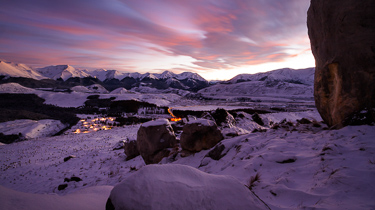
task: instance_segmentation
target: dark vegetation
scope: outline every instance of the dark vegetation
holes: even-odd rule
[[[22,138],[22,136],[20,135],[13,134],[9,135],[5,135],[2,133],[0,133],[0,142],[3,143],[7,144],[12,143]]]
[[[40,88],[63,89],[68,90],[72,87],[80,85],[81,86],[87,86],[95,84],[100,84],[109,91],[122,87],[129,90],[134,87],[138,87],[143,85],[152,87],[158,89],[166,89],[170,87],[180,89],[187,89],[191,91],[195,92],[201,89],[209,86],[209,82],[191,79],[177,80],[167,83],[167,79],[154,79],[146,77],[141,80],[138,78],[126,77],[121,80],[115,79],[109,79],[102,82],[98,78],[88,77],[83,78],[75,77],[70,78],[65,81],[61,79],[54,80],[50,79],[37,80],[29,78],[13,77],[6,78],[5,76],[0,76],[0,84],[9,83],[17,83],[23,86],[31,88]]]
[[[73,108],[65,108],[49,105],[44,104],[45,100],[41,98],[34,94],[0,94],[0,122],[4,122],[19,119],[30,119],[34,120],[49,119],[55,119],[67,124],[72,125],[76,124],[80,120],[74,115],[78,112]]]
[[[29,119],[34,120],[51,119],[60,120],[63,124],[68,124],[68,128],[76,124],[80,120],[76,116],[77,110],[73,108],[63,108],[51,105],[44,104],[45,100],[41,98],[34,94],[0,94],[0,122],[12,121],[19,119]],[[0,142],[8,144],[23,139],[22,135],[5,135],[2,133],[0,133]]]
[[[0,84],[11,83],[17,83],[23,86],[31,88],[41,88],[62,89],[68,89],[72,87],[80,85],[84,86],[88,86],[94,84],[99,84],[104,85],[101,81],[96,78],[89,77],[83,78],[73,77],[75,78],[69,78],[68,80],[64,81],[61,79],[56,80],[50,79],[37,80],[30,78],[17,77],[13,77],[5,78],[4,76],[0,76]]]

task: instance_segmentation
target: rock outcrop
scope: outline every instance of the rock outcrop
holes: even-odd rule
[[[350,124],[355,124],[352,119],[357,115],[361,114],[366,118],[365,123],[374,122],[375,116],[375,16],[375,1],[371,0],[360,1],[354,0],[311,0],[311,4],[308,12],[307,23],[312,52],[315,58],[316,62],[314,89],[314,95],[317,108],[323,119],[329,126],[333,126],[337,128]]]
[[[218,126],[227,127],[233,127],[236,123],[236,122],[233,116],[226,110],[221,108],[217,108],[215,111],[211,112],[211,115],[215,121]]]
[[[217,125],[213,121],[205,119],[199,119],[197,120],[191,121],[183,127],[183,131],[181,135],[180,140],[181,148],[188,151],[193,152],[198,152],[204,149],[209,149],[214,146],[224,138],[221,132],[217,127]]]
[[[167,157],[170,153],[169,148],[174,148],[177,143],[176,138],[170,123],[167,119],[158,119],[158,120],[146,122],[140,127],[137,133],[137,147],[140,154],[144,160],[146,164],[152,164],[160,162],[162,158]]]
[[[129,160],[134,158],[138,156],[139,155],[140,155],[139,151],[137,147],[137,141],[135,140],[129,140],[128,138],[128,140],[124,142],[124,153],[125,153],[127,157],[126,156],[126,160]]]

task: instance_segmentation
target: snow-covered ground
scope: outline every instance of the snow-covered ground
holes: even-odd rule
[[[63,129],[67,127],[67,126],[62,123],[61,121],[48,119],[36,121],[34,120],[25,119],[23,120],[17,120],[0,123],[0,133],[2,133],[5,135],[9,135],[13,134],[17,135],[21,134],[21,136],[28,139],[31,138],[37,138],[42,137],[51,136],[57,133]]]
[[[288,116],[287,120],[294,124],[289,128],[269,129],[265,132],[250,133],[232,138],[228,138],[219,143],[225,146],[221,160],[214,160],[208,156],[208,149],[187,157],[164,158],[160,164],[179,164],[188,165],[211,174],[232,176],[245,185],[249,185],[249,181],[258,175],[259,179],[252,183],[252,191],[272,209],[375,209],[375,179],[375,126],[349,126],[339,130],[327,130],[323,127],[315,127],[311,124],[297,124],[296,120],[305,117],[318,120],[320,119],[316,112],[298,113],[278,113],[261,115],[264,121],[278,123]],[[72,208],[90,209],[99,205],[104,209],[106,199],[108,198],[110,187],[119,183],[145,165],[140,156],[126,162],[123,150],[112,150],[118,142],[127,139],[136,139],[136,133],[140,125],[117,127],[110,130],[84,134],[72,134],[41,138],[0,146],[0,194],[9,196],[0,196],[0,203],[9,203],[9,199],[25,198],[19,202],[41,203],[40,198],[55,203],[67,202]],[[251,121],[245,117],[237,126],[245,126]],[[93,192],[98,199],[90,205],[90,196]],[[58,185],[68,184],[64,190],[58,190]],[[82,181],[65,181],[78,176]],[[64,158],[71,155],[75,156],[64,163]],[[23,195],[19,192],[32,193],[38,195]],[[80,190],[87,189],[86,193]]]
[[[232,176],[244,185],[249,186],[253,192],[272,209],[375,209],[375,126],[350,126],[337,130],[328,130],[324,124],[320,123],[321,119],[317,111],[311,105],[314,101],[309,99],[309,94],[296,95],[292,98],[275,97],[259,95],[262,103],[258,102],[256,96],[250,96],[253,102],[233,102],[230,97],[209,91],[207,93],[212,99],[229,97],[230,100],[212,100],[208,101],[188,99],[174,93],[160,93],[156,94],[120,91],[122,94],[99,94],[101,98],[117,97],[115,100],[139,100],[180,110],[205,111],[214,110],[219,107],[227,109],[250,108],[277,108],[291,110],[295,107],[298,112],[282,112],[259,115],[266,124],[262,126],[253,121],[252,115],[242,112],[237,112],[236,123],[226,126],[219,126],[226,138],[218,144],[225,146],[220,159],[210,157],[210,149],[185,157],[179,155],[163,159],[160,164],[179,164],[191,166],[203,172],[211,174]],[[31,138],[26,141],[0,146],[0,209],[104,209],[109,193],[113,187],[146,165],[140,156],[127,161],[123,150],[116,150],[118,143],[127,139],[135,139],[140,125],[134,125],[122,127],[114,127],[110,130],[100,130],[96,132],[74,134],[78,126],[85,127],[84,121],[68,130],[64,135],[49,137],[60,126],[59,122],[48,120],[35,121],[27,120],[19,120],[0,124],[1,132],[5,134],[22,134]],[[11,93],[34,93],[45,99],[45,103],[66,107],[80,107],[92,93],[78,92],[66,93],[36,90],[12,83],[0,85],[0,92]],[[305,118],[315,122],[308,124],[301,124],[296,121]],[[240,83],[232,85],[240,88]]]

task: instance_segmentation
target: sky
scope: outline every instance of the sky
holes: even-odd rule
[[[179,73],[186,71],[198,73],[208,80],[224,80],[229,79],[240,73],[257,73],[282,68],[306,68],[316,66],[310,47],[310,42],[307,34],[306,15],[310,1],[304,0],[146,0],[1,0],[0,15],[0,59],[17,63],[22,63],[35,68],[53,65],[68,64],[77,68],[93,70],[99,68],[119,70],[123,72],[158,73],[167,70]]]

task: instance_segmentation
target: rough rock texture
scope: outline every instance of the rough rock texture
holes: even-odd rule
[[[126,156],[126,160],[129,160],[134,158],[138,156],[139,155],[140,155],[139,151],[137,147],[137,141],[135,140],[128,140],[124,142],[124,153],[125,153],[127,157]]]
[[[215,121],[218,126],[227,127],[233,127],[236,123],[235,119],[234,118],[229,112],[224,109],[220,108],[219,108],[212,112],[211,111],[211,116],[213,117]]]
[[[367,122],[373,122],[375,117],[374,109],[375,105],[375,0],[365,0],[361,1],[355,0],[312,0],[308,13],[307,21],[308,31],[311,43],[311,49],[316,61],[316,67],[314,87],[314,95],[317,108],[325,122],[330,126],[341,127],[351,123],[351,119],[359,113],[366,112]]]
[[[158,119],[158,120],[146,122],[140,127],[137,133],[137,147],[140,154],[144,160],[146,164],[152,164],[160,162],[162,158],[163,158],[169,155],[169,151],[168,148],[174,148],[177,143],[176,138],[170,123],[167,119]]]
[[[217,125],[213,121],[205,119],[201,119],[199,120],[191,121],[183,127],[183,131],[181,135],[180,140],[181,148],[193,152],[198,152],[204,149],[209,149],[214,146],[224,138],[220,130],[218,130]]]
[[[209,209],[222,210],[226,209],[241,210],[256,210],[267,209],[264,204],[251,193],[252,192],[236,179],[230,176],[216,175],[208,174],[190,166],[175,164],[168,164],[164,165],[150,165],[142,167],[140,170],[127,177],[119,184],[115,186],[111,192],[106,205],[106,210],[123,210],[127,209],[158,210],[167,210],[171,209],[186,210],[198,210]]]

